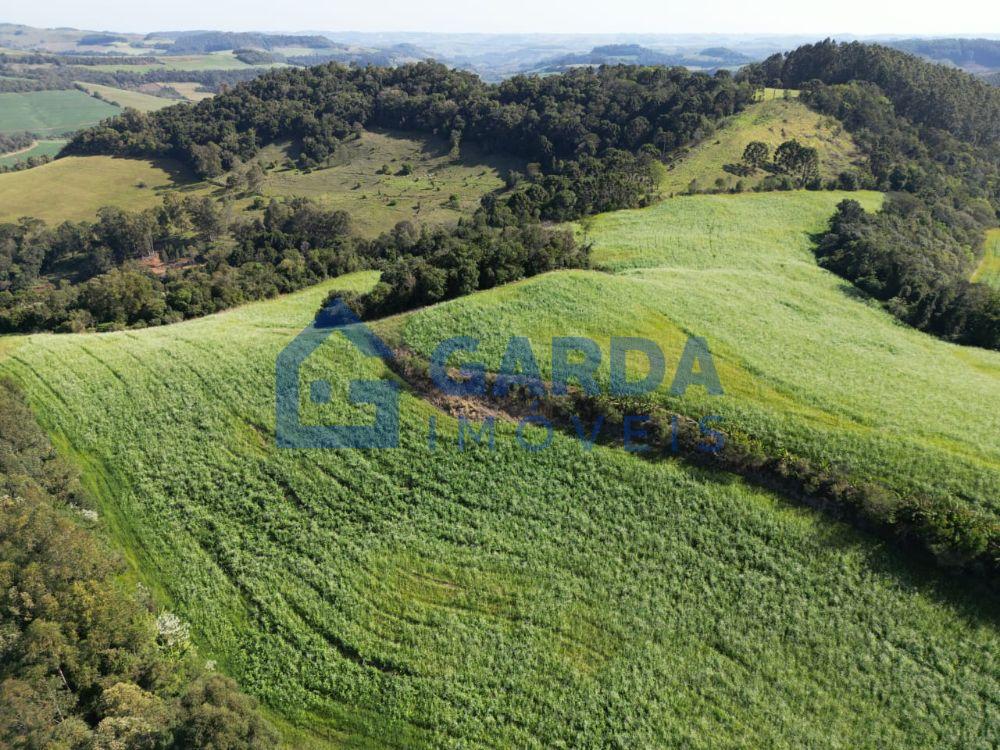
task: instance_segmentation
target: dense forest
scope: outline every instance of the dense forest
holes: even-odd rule
[[[802,98],[815,110],[839,118],[868,156],[872,186],[891,193],[882,212],[869,217],[852,201],[843,205],[818,245],[819,260],[886,304],[887,308],[909,324],[958,342],[993,348],[1000,348],[1000,296],[995,290],[968,281],[982,256],[983,230],[996,225],[1000,201],[1000,91],[961,71],[925,62],[906,53],[876,45],[835,43],[829,40],[768,59],[741,71],[740,79],[762,85],[802,89]]]
[[[73,468],[59,458],[14,386],[4,381],[0,385],[0,746],[7,748],[205,748],[262,750],[277,746],[277,734],[260,715],[255,701],[240,693],[236,684],[200,659],[192,644],[187,624],[168,611],[157,612],[148,591],[120,580],[126,566],[101,535],[99,514],[90,505]]]
[[[67,153],[99,153],[149,157],[170,156],[191,165],[201,176],[212,177],[230,168],[238,160],[250,160],[262,146],[285,138],[301,141],[303,167],[322,162],[336,149],[339,141],[362,128],[397,128],[445,135],[455,142],[470,141],[494,152],[518,155],[538,164],[546,175],[570,175],[586,157],[602,159],[618,151],[663,155],[712,131],[714,122],[739,110],[753,99],[753,86],[735,82],[727,72],[711,76],[675,69],[622,66],[572,72],[543,78],[522,76],[489,86],[474,75],[433,63],[420,63],[393,68],[346,68],[332,64],[303,70],[276,70],[195,106],[139,115],[134,112],[78,134],[67,148]]]
[[[347,214],[323,209],[305,200],[272,201],[258,218],[231,221],[213,200],[166,196],[161,208],[137,213],[105,208],[96,222],[66,223],[52,229],[33,219],[0,226],[0,331],[66,330],[159,324],[210,313],[242,302],[273,296],[348,271],[371,267],[382,271],[382,282],[356,305],[371,316],[454,297],[556,268],[587,265],[588,253],[568,233],[544,227],[542,222],[570,220],[591,213],[644,205],[656,195],[655,162],[676,148],[710,133],[718,120],[750,102],[754,88],[725,74],[710,76],[676,69],[619,67],[540,78],[517,78],[496,87],[482,83],[475,75],[424,62],[396,69],[349,69],[332,65],[306,70],[278,70],[193,107],[176,107],[145,115],[131,111],[75,136],[69,152],[182,158],[203,176],[214,177],[253,158],[262,145],[292,137],[302,144],[301,164],[312,167],[367,126],[392,127],[447,135],[456,152],[463,140],[528,159],[527,172],[509,174],[506,192],[486,195],[476,213],[450,228],[431,229],[405,224],[371,242],[353,236]],[[154,256],[168,262],[182,257],[192,262],[157,277],[140,263]],[[48,287],[38,281],[69,264],[75,269],[74,282]]]

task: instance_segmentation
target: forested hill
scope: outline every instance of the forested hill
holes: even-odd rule
[[[1000,298],[995,291],[969,280],[982,257],[984,230],[997,225],[1000,208],[1000,91],[969,74],[878,45],[840,44],[827,40],[746,67],[739,77],[754,84],[803,89],[803,100],[818,111],[838,118],[867,153],[872,187],[894,193],[882,212],[872,217],[850,202],[842,207],[820,245],[820,260],[883,302],[895,315],[915,326],[956,341],[1000,349]]]
[[[954,38],[952,39],[908,39],[895,41],[888,43],[891,47],[920,56],[933,61],[946,62],[969,70],[1000,69],[1000,40],[990,39],[972,39]]]
[[[349,69],[336,65],[272,72],[193,107],[177,107],[146,115],[131,113],[79,134],[69,146],[69,152],[174,157],[191,164],[201,175],[211,176],[229,168],[238,159],[251,159],[261,146],[285,138],[302,142],[304,158],[321,162],[358,128],[382,127],[401,128],[449,135],[455,143],[466,138],[495,151],[525,156],[546,171],[559,171],[559,162],[602,156],[615,149],[636,152],[644,146],[661,156],[711,130],[712,122],[737,111],[752,99],[752,87],[724,73],[712,76],[675,69],[622,66],[573,71],[545,78],[517,77],[498,85],[486,84],[473,74],[432,63],[420,63],[394,68]]]

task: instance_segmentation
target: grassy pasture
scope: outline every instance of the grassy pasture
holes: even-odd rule
[[[427,404],[404,394],[400,449],[387,451],[286,451],[273,446],[273,364],[331,287],[366,288],[375,278],[363,273],[278,300],[171,327],[99,336],[36,336],[11,344],[1,367],[20,381],[57,443],[84,467],[105,516],[153,592],[192,622],[201,648],[291,723],[311,728],[294,741],[319,747],[419,747],[744,746],[865,745],[873,735],[894,747],[987,746],[997,721],[997,634],[988,603],[900,562],[896,554],[862,535],[734,481],[669,463],[649,464],[615,449],[584,451],[562,435],[544,452],[518,450],[511,426],[500,426],[496,450],[457,451],[455,422],[439,413],[439,448],[432,453],[426,445]],[[362,357],[338,336],[327,342],[303,370],[303,382],[328,377],[336,395],[330,406],[303,405],[309,422],[360,422],[365,418],[342,400],[349,379],[384,375],[380,363]]]
[[[104,101],[112,103],[122,108],[130,107],[143,112],[155,111],[179,103],[174,100],[150,95],[139,92],[121,89],[89,83],[78,84],[92,94],[99,94]]]
[[[20,161],[24,161],[34,156],[55,156],[63,147],[67,141],[63,140],[56,139],[52,140],[39,140],[30,148],[25,150],[0,156],[0,165],[12,165]]]
[[[162,85],[171,87],[177,91],[190,101],[195,103],[207,98],[211,98],[212,93],[198,90],[200,84],[192,82],[168,82]]]
[[[296,169],[280,168],[269,173],[264,189],[265,195],[310,197],[326,205],[350,212],[356,231],[366,236],[374,236],[404,220],[420,223],[453,223],[463,214],[474,210],[483,194],[503,187],[503,176],[509,169],[524,168],[518,160],[493,157],[470,146],[462,149],[460,160],[454,163],[448,156],[448,144],[438,139],[426,139],[399,132],[366,132],[359,139],[341,144],[329,167],[306,172]],[[260,161],[282,163],[287,156],[287,148],[271,147],[261,152]],[[399,174],[405,162],[413,166],[412,175]],[[388,174],[379,174],[384,165],[390,169]],[[452,194],[456,196],[457,203],[448,202]]]
[[[162,190],[186,185],[190,175],[180,166],[166,162],[153,163],[148,161],[98,156],[66,157],[32,169],[0,175],[0,221],[14,221],[23,216],[33,216],[55,224],[67,220],[91,220],[99,209],[111,204],[129,210],[147,208],[160,204]]]
[[[723,428],[764,444],[773,455],[785,451],[844,468],[854,477],[880,482],[908,494],[947,495],[992,516],[1000,515],[1000,411],[984,406],[1000,402],[1000,353],[951,345],[901,325],[836,276],[817,267],[810,249],[809,233],[819,230],[845,193],[802,193],[680,197],[643,210],[616,212],[599,217],[590,231],[595,262],[614,272],[559,272],[428,308],[389,326],[410,346],[428,355],[445,335],[470,335],[482,341],[474,359],[496,370],[509,334],[529,336],[543,370],[548,371],[552,336],[587,335],[603,344],[606,362],[610,336],[645,336],[658,342],[667,356],[669,375],[660,393],[661,400],[688,413],[721,415]],[[665,393],[688,334],[706,337],[712,350],[726,396],[710,398],[698,387],[681,401]],[[878,205],[878,194],[853,193],[871,209]],[[607,382],[606,363],[600,375]]]
[[[54,136],[69,133],[120,113],[120,109],[77,90],[42,91],[21,93],[0,93],[0,132],[11,132],[28,131],[42,135]]]
[[[825,179],[836,177],[841,171],[848,170],[863,158],[851,136],[839,124],[814,112],[794,99],[773,98],[753,104],[730,119],[713,134],[692,148],[686,156],[665,171],[660,187],[665,196],[687,192],[692,181],[696,179],[699,191],[713,189],[719,177],[731,188],[741,179],[748,190],[761,181],[770,173],[760,170],[752,176],[742,178],[723,170],[725,164],[738,164],[748,143],[755,140],[767,143],[773,151],[780,143],[794,138],[804,145],[816,148],[819,154],[821,176]]]
[[[1000,229],[994,229],[987,232],[984,257],[971,280],[988,284],[996,288],[1000,288]]]

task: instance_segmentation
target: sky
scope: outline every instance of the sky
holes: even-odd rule
[[[838,0],[829,3],[816,0],[611,0],[569,0],[377,0],[373,2],[306,0],[174,0],[162,3],[127,0],[41,0],[31,3],[9,3],[8,10],[0,9],[0,21],[47,27],[68,26],[85,29],[131,32],[202,29],[279,31],[398,31],[521,33],[719,33],[820,34],[991,35],[1000,35],[1000,3],[983,0],[950,0],[947,4],[893,0]]]

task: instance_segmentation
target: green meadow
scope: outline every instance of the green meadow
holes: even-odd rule
[[[202,183],[191,184],[191,175],[179,165],[165,161],[154,163],[149,161],[99,156],[71,156],[31,169],[0,175],[0,221],[14,221],[23,216],[33,216],[54,224],[69,220],[93,220],[100,208],[111,205],[132,210],[154,207],[161,203],[163,190],[176,188],[200,190],[206,186]]]
[[[40,91],[23,93],[0,93],[0,132],[16,132],[27,131],[41,135],[56,136],[71,132],[87,126],[96,124],[101,120],[118,114],[120,109],[77,90]]]
[[[282,450],[275,445],[275,362],[331,290],[361,291],[375,283],[374,273],[351,275],[284,298],[169,327],[99,335],[44,335],[0,340],[0,372],[18,380],[60,449],[80,466],[110,528],[140,577],[163,604],[191,622],[200,650],[267,703],[296,747],[927,747],[990,748],[1000,725],[997,612],[991,597],[912,560],[893,546],[735,479],[670,461],[650,462],[611,447],[588,450],[561,433],[541,452],[520,449],[513,424],[498,423],[494,450],[470,440],[459,450],[456,421],[405,391],[401,396],[400,447],[394,450]],[[959,487],[984,508],[997,498],[996,416],[982,406],[997,401],[999,356],[951,346],[900,327],[814,264],[807,241],[843,194],[795,193],[686,198],[598,218],[587,230],[604,271],[557,272],[380,323],[384,331],[425,352],[443,336],[470,334],[483,338],[482,358],[493,366],[509,334],[529,335],[543,364],[550,335],[645,335],[658,340],[674,363],[686,333],[708,338],[728,394],[714,399],[692,391],[682,406],[719,413],[764,439],[827,457],[843,454],[857,472],[880,472],[893,483],[926,482],[937,466],[943,487]],[[372,414],[345,401],[349,381],[390,375],[335,334],[303,366],[301,414],[306,424],[361,424]],[[312,404],[305,397],[316,378],[331,382],[331,404]],[[924,466],[893,474],[918,449]],[[438,422],[435,448],[428,445],[429,418]],[[540,444],[545,432],[529,429],[526,439]],[[873,208],[879,195],[854,194]]]

